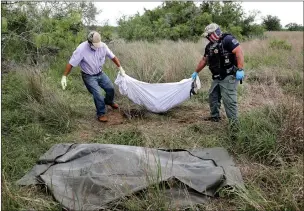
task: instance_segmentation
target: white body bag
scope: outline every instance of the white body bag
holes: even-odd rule
[[[192,85],[193,80],[191,79],[184,79],[179,82],[167,83],[148,83],[137,80],[127,75],[122,76],[119,72],[115,82],[115,83],[119,88],[120,94],[127,96],[130,100],[136,104],[144,106],[148,110],[155,113],[160,113],[165,112],[174,107],[189,99],[191,90],[193,84],[195,93],[201,86],[198,75]]]

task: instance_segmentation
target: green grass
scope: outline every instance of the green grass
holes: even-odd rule
[[[277,149],[277,136],[280,125],[281,124],[272,118],[270,113],[268,113],[272,111],[268,108],[261,111],[256,111],[249,113],[245,115],[240,118],[239,129],[236,140],[232,140],[231,146],[233,146],[233,150],[237,152],[247,154],[251,158],[260,162],[268,162],[272,161],[272,156],[276,155]]]
[[[43,73],[37,72],[32,69],[23,69],[22,72],[14,71],[4,75],[2,79],[6,83],[2,83],[2,118],[2,140],[1,144],[2,152],[2,170],[3,182],[7,185],[2,190],[2,206],[4,209],[15,210],[23,209],[24,207],[33,206],[45,210],[56,210],[55,204],[49,197],[46,202],[44,199],[34,200],[36,194],[39,194],[38,190],[30,192],[28,197],[24,189],[16,186],[15,182],[31,169],[41,155],[49,149],[53,144],[64,139],[56,139],[72,130],[73,126],[73,118],[77,117],[77,112],[71,109],[70,105],[64,99],[57,90],[51,90],[47,83],[45,82]]]
[[[113,130],[108,130],[103,133],[99,136],[94,138],[93,142],[101,143],[105,144],[108,143],[122,145],[142,146],[143,146],[143,138],[141,133],[138,129],[134,128],[131,128],[131,129],[115,131]]]
[[[281,49],[291,51],[292,49],[291,43],[290,45],[286,40],[282,40],[274,39],[270,41],[269,46],[271,48],[275,50],[279,50]]]
[[[245,180],[246,184],[246,190],[227,191],[231,196],[232,201],[239,210],[303,210],[303,189],[302,191],[303,183],[303,163],[301,159],[297,162],[289,165],[285,165],[280,168],[266,166],[258,164],[252,165],[248,164],[251,168],[250,173],[253,177]]]

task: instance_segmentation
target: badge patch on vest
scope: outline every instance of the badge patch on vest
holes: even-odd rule
[[[232,39],[232,43],[235,45],[239,43],[236,39]]]
[[[214,52],[216,55],[218,53],[218,49],[215,49]]]

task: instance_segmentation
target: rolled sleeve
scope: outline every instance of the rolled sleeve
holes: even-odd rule
[[[203,57],[204,56],[205,58],[208,54],[207,46],[204,51]]]
[[[73,53],[72,57],[70,58],[69,63],[70,64],[74,67],[78,66],[81,61],[83,58],[83,56],[80,48],[78,47]]]
[[[105,46],[106,52],[106,56],[111,59],[113,59],[115,56],[111,50],[109,49],[107,45]]]
[[[206,57],[207,57],[209,48],[211,44],[210,42],[206,45],[203,56]]]
[[[224,40],[224,48],[225,48],[230,52],[232,52],[235,48],[239,46],[239,44],[238,40],[234,37],[230,35],[227,35]]]

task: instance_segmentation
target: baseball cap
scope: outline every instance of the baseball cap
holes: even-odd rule
[[[88,36],[88,40],[94,47],[99,48],[102,46],[101,40],[101,36],[98,32],[94,31],[91,31]]]
[[[203,36],[205,37],[214,32],[217,30],[220,32],[219,26],[215,23],[212,23],[207,26],[205,28],[204,32],[202,36]]]

